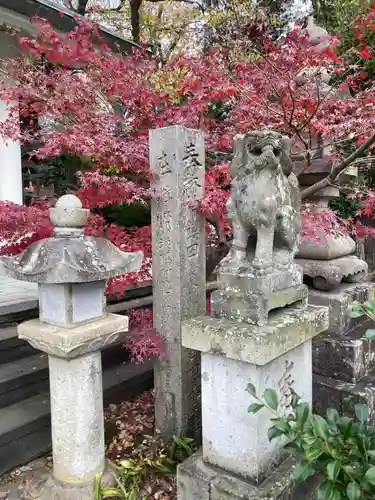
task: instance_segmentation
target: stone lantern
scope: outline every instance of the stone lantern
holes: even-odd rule
[[[335,183],[320,190],[304,202],[310,205],[310,211],[316,213],[315,235],[311,238],[303,240],[300,245],[296,261],[304,269],[304,275],[312,280],[314,288],[327,291],[337,287],[343,281],[354,283],[360,282],[366,276],[368,268],[367,263],[355,256],[356,243],[345,231],[338,228],[331,234],[326,232],[321,226],[321,217],[328,209],[329,200],[339,197],[340,191],[344,191],[355,184],[357,180],[357,169],[349,165],[338,177]],[[330,140],[318,136],[310,138],[310,133],[305,133],[305,142],[311,143],[311,165],[305,170],[306,159],[301,155],[293,155],[294,165],[301,189],[312,185],[327,177],[332,168],[332,160],[328,157],[335,151]],[[344,99],[351,95],[348,88],[339,91],[330,85],[331,76],[326,69],[318,67],[308,67],[301,70],[296,81],[297,85],[307,85],[311,78],[312,92],[318,87],[320,98]],[[330,44],[331,37],[325,29],[315,25],[313,16],[309,16],[305,32],[309,41],[318,53],[325,51]]]
[[[19,337],[26,340],[34,347],[48,354],[49,358],[53,455],[53,476],[43,482],[25,489],[23,498],[39,498],[45,500],[93,500],[93,479],[105,470],[101,348],[119,340],[121,334],[127,331],[128,321],[126,317],[106,312],[105,286],[107,279],[114,276],[139,271],[143,257],[143,252],[126,253],[121,251],[106,239],[84,236],[84,227],[90,213],[75,195],[65,195],[58,200],[55,207],[50,209],[50,218],[54,226],[54,236],[32,244],[18,256],[3,258],[6,273],[14,278],[39,283],[40,318],[22,323],[18,328]]]
[[[356,242],[344,231],[336,231],[332,234],[324,230],[320,225],[319,213],[323,213],[329,211],[329,201],[333,198],[339,198],[341,185],[350,186],[356,184],[357,170],[350,167],[339,176],[336,186],[329,186],[312,195],[306,202],[311,204],[310,211],[318,215],[314,236],[306,239],[301,242],[297,256],[296,261],[304,270],[304,275],[312,280],[314,288],[326,291],[336,288],[341,282],[358,283],[364,279],[368,271],[367,263],[355,256]],[[301,190],[318,182],[328,175],[332,166],[330,161],[323,158],[315,158],[309,168],[305,169],[302,162],[296,162],[295,166],[299,181]]]

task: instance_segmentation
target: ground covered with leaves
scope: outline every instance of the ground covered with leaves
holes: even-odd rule
[[[176,498],[176,484],[172,466],[170,471],[166,469],[166,474],[160,473],[152,467],[143,467],[138,464],[157,463],[162,464],[170,455],[170,446],[163,443],[159,435],[154,432],[154,400],[153,391],[146,391],[132,401],[125,401],[118,405],[110,405],[105,412],[106,448],[107,458],[113,462],[129,464],[129,471],[135,475],[139,486],[138,498],[144,499],[171,500]]]
[[[176,470],[177,464],[191,454],[193,450],[193,443],[187,438],[178,437],[171,443],[163,443],[159,434],[154,432],[154,398],[153,391],[146,391],[133,400],[123,402],[117,405],[110,405],[105,411],[105,423],[106,455],[112,465],[111,471],[117,479],[112,488],[105,487],[102,483],[97,489],[95,499],[106,500],[173,500],[177,499],[176,488]],[[16,492],[21,485],[52,471],[52,456],[36,460],[5,475],[0,480],[0,498],[12,500],[17,497]]]

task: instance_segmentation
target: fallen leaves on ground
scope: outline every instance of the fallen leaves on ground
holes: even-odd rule
[[[159,435],[154,433],[154,398],[153,391],[146,391],[131,401],[125,401],[117,405],[110,405],[105,411],[106,456],[114,462],[127,459],[159,459],[166,456],[165,447]],[[146,475],[142,479],[141,490],[139,498],[150,500],[177,500],[175,477],[160,475],[148,470]],[[39,474],[51,473],[52,467],[52,457],[43,457],[0,477],[0,488],[8,490],[16,487],[26,480],[31,480]]]
[[[110,405],[105,411],[106,456],[113,461],[128,459],[146,459],[157,460],[166,455],[165,446],[160,436],[154,432],[154,395],[152,390],[144,392],[132,401],[125,401],[117,405]],[[177,499],[176,490],[176,482],[174,477],[148,472],[142,479],[140,498],[146,498],[150,500],[173,500]]]

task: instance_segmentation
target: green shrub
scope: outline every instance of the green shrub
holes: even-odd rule
[[[272,413],[272,424],[267,434],[270,440],[283,437],[285,441],[283,447],[286,453],[295,457],[297,464],[292,475],[292,480],[296,483],[303,483],[317,473],[322,477],[322,481],[316,492],[316,500],[368,500],[375,497],[375,428],[368,424],[369,414],[367,405],[359,404],[355,406],[355,419],[340,415],[335,409],[328,409],[326,418],[311,413],[309,405],[302,400],[293,392],[289,409],[285,411],[280,404],[276,391],[267,388],[262,398],[258,398],[253,385],[249,383],[248,390],[256,401],[248,407],[249,413],[256,413],[266,408]]]
[[[117,486],[112,488],[106,488],[102,487],[102,474],[97,475],[94,487],[94,500],[114,499],[125,500],[139,500],[142,483],[148,475],[155,474],[160,474],[164,476],[176,476],[177,465],[192,455],[196,448],[194,439],[181,436],[174,436],[168,453],[165,453],[163,449],[159,450],[158,457],[154,459],[131,459],[123,460],[116,464],[109,461],[109,468],[116,481]],[[143,500],[147,497],[142,497]]]

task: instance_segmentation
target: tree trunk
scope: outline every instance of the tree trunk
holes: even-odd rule
[[[142,3],[142,0],[130,0],[131,14],[131,22],[132,36],[133,40],[136,44],[140,42],[140,15],[139,11]]]
[[[77,9],[77,13],[84,16],[86,14],[87,4],[88,4],[88,0],[79,0],[78,3]]]

